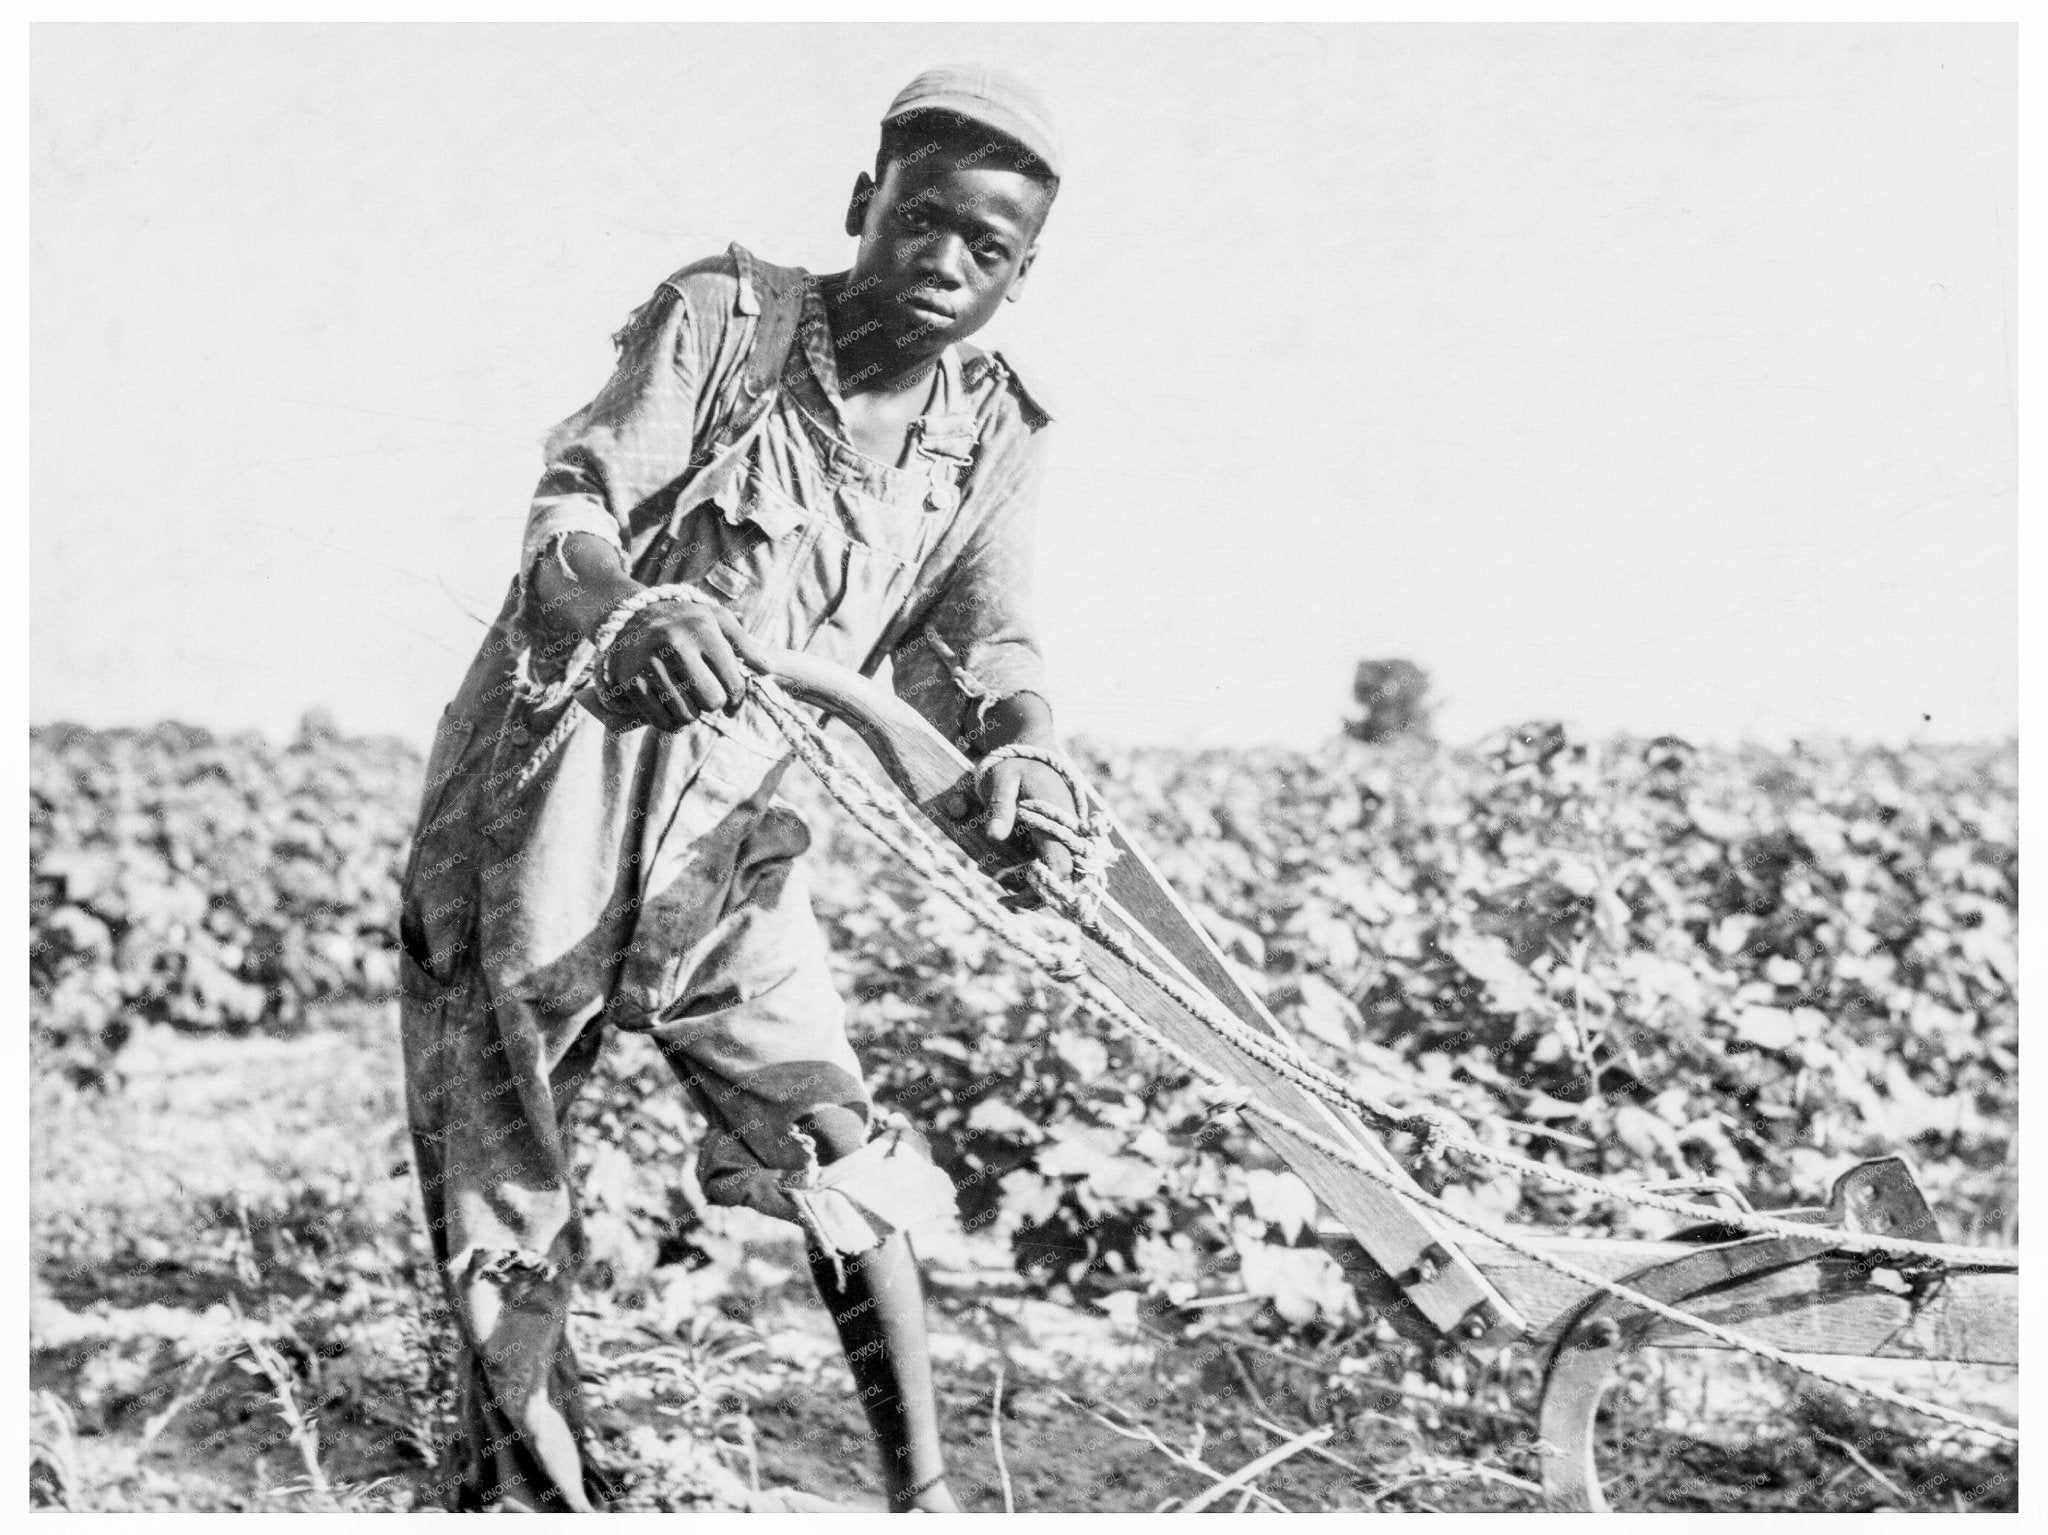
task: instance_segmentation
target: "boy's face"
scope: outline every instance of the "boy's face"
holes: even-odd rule
[[[1050,189],[1019,172],[962,161],[958,151],[943,147],[914,161],[891,161],[879,189],[865,172],[859,177],[847,215],[847,232],[862,242],[848,282],[891,340],[931,355],[981,330],[1004,298],[1016,296],[1036,254],[1036,237],[1051,203]]]

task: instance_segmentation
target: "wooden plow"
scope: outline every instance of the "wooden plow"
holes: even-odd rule
[[[1825,1207],[1758,1214],[1726,1189],[1733,1208],[1662,1241],[1459,1236],[1360,1116],[1308,1091],[1285,1068],[1221,1033],[1171,993],[1195,991],[1263,1039],[1292,1048],[1288,1032],[1236,976],[1206,932],[1097,800],[1115,857],[1093,924],[1076,949],[1080,967],[1180,1056],[1241,1089],[1247,1121],[1317,1196],[1327,1220],[1318,1233],[1364,1302],[1414,1341],[1486,1348],[1524,1339],[1547,1350],[1539,1422],[1545,1498],[1559,1510],[1605,1511],[1594,1455],[1596,1411],[1616,1366],[1637,1348],[1748,1348],[1764,1354],[1829,1355],[2017,1366],[2017,1271],[2011,1254],[1993,1249],[1911,1250],[1943,1238],[1906,1161],[1890,1156],[1846,1168]],[[923,817],[987,875],[1016,866],[1021,854],[982,835],[972,765],[917,713],[881,687],[842,668],[784,651],[756,698],[849,810],[821,741],[788,701],[817,708],[851,726]],[[1675,1317],[1678,1310],[1720,1332],[1702,1332]]]

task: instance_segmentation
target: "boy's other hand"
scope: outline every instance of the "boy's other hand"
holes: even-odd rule
[[[1035,800],[1070,822],[1078,816],[1078,807],[1061,776],[1041,762],[1015,757],[1002,759],[989,769],[981,783],[987,814],[984,831],[993,841],[1004,842],[1018,829],[1017,810],[1020,800]],[[1027,827],[1025,833],[1037,858],[1054,880],[1063,883],[1072,876],[1072,856],[1067,847],[1053,837]]]
[[[600,671],[606,704],[662,731],[679,731],[707,712],[736,713],[745,699],[748,682],[747,666],[765,672],[771,664],[761,644],[744,630],[737,617],[724,608],[680,599],[656,604],[633,617],[615,642]]]

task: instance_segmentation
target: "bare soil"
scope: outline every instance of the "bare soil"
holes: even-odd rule
[[[35,1289],[31,1366],[34,1500],[78,1509],[406,1509],[433,1505],[447,1397],[417,1237],[391,1018],[366,1008],[296,1039],[197,1038],[149,1029],[120,1059],[127,1081],[105,1096],[38,1082],[32,1140]],[[1199,1498],[1214,1482],[1316,1425],[1330,1425],[1330,1439],[1256,1477],[1257,1494],[1290,1509],[1532,1510],[1536,1465],[1526,1401],[1437,1410],[1357,1392],[1259,1351],[1160,1336],[1024,1292],[1002,1255],[957,1239],[927,1246],[935,1361],[956,1494],[976,1511],[1142,1511]],[[880,1481],[846,1374],[791,1239],[767,1222],[728,1230],[716,1265],[662,1267],[638,1286],[596,1291],[577,1317],[606,1454],[640,1480],[642,1507],[758,1509],[881,1508]],[[1609,1449],[1617,1505],[1672,1508],[2015,1508],[2011,1459],[1958,1457],[1824,1401],[1791,1411],[1769,1381],[1674,1356],[1621,1393]],[[1722,1385],[1709,1424],[1680,1430],[1705,1370]],[[1000,1469],[992,1410],[999,1370],[1003,1385]],[[1260,1506],[1235,1488],[1214,1509]],[[1982,1381],[1962,1394],[1985,1405]]]

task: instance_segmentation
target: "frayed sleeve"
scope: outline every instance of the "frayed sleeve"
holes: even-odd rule
[[[717,341],[703,331],[722,317],[666,283],[617,333],[618,360],[612,377],[592,402],[553,429],[545,443],[546,466],[529,509],[518,568],[522,594],[538,559],[563,559],[562,542],[575,533],[590,534],[615,546],[630,563],[636,542],[648,531],[639,513],[691,470],[699,431],[703,361]]]
[[[971,750],[988,706],[1022,692],[1047,696],[1046,668],[1031,620],[1036,513],[1043,471],[1041,442],[1034,434],[1015,440],[973,492],[987,509],[924,619],[910,631],[891,654],[895,690],[949,738]]]

